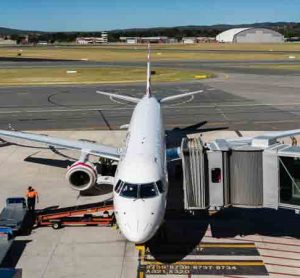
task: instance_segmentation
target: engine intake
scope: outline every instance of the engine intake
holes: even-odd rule
[[[97,174],[96,170],[94,166],[91,162],[85,162],[85,163],[77,161],[69,167],[66,176],[66,178],[73,189],[80,191],[84,191],[89,189],[96,185],[97,178]]]

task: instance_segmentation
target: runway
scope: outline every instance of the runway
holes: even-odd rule
[[[201,82],[174,84],[169,83],[153,84],[153,94],[158,97],[202,89],[204,92],[192,98],[188,98],[179,103],[175,103],[163,107],[166,128],[181,127],[202,121],[208,121],[207,127],[227,127],[232,130],[275,130],[299,128],[300,116],[300,80],[296,77],[283,77],[279,79],[275,76],[266,76],[238,74],[230,74]],[[108,98],[94,93],[99,90],[142,97],[145,90],[145,84],[120,84],[116,85],[61,86],[29,87],[10,87],[0,88],[0,127],[6,129],[10,124],[14,129],[27,130],[52,129],[116,129],[129,122],[133,108],[131,104],[113,102]]]
[[[277,60],[273,61],[267,60],[248,60],[244,61],[228,60],[201,60],[193,61],[189,60],[171,61],[154,61],[152,64],[153,69],[161,67],[181,69],[200,70],[204,70],[229,73],[258,74],[263,75],[285,75],[300,76],[299,70],[288,69],[288,71],[283,69],[279,69],[252,67],[259,65],[300,65],[300,60],[294,60],[284,59],[282,60]],[[35,59],[37,58],[18,58],[10,57],[8,58],[0,57],[0,68],[46,68],[86,68],[109,67],[145,67],[145,62],[130,62],[126,61],[112,62],[87,61],[65,60]]]
[[[280,61],[167,61],[153,62],[153,69],[160,67],[207,70],[212,71],[217,74],[217,78],[200,81],[181,83],[153,83],[153,94],[158,97],[203,89],[203,93],[192,98],[185,99],[179,103],[175,103],[163,107],[166,128],[181,127],[202,121],[209,121],[205,127],[227,127],[232,130],[278,130],[299,128],[300,112],[300,72],[295,70],[252,68],[253,64],[267,65],[278,64],[300,64],[298,60],[292,61],[284,60]],[[133,108],[132,104],[113,102],[106,97],[96,94],[96,90],[99,90],[142,97],[145,91],[145,84],[132,84],[96,85],[52,85],[32,87],[0,87],[0,128],[13,128],[23,130],[58,129],[116,129],[129,122]],[[78,67],[112,67],[145,66],[145,62],[107,62],[73,61],[33,59],[4,58],[0,60],[0,68],[11,68],[66,67],[72,69]]]

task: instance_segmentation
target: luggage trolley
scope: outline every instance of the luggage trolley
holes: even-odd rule
[[[103,202],[95,203],[62,208],[47,209],[37,212],[36,219],[36,226],[50,226],[54,229],[58,229],[64,226],[101,226],[110,227],[114,224],[115,220],[113,210],[113,205],[112,201],[107,201]],[[94,213],[100,213],[100,215],[94,215]]]

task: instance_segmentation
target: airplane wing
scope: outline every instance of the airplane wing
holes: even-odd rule
[[[114,147],[88,142],[76,140],[63,139],[44,135],[33,134],[24,132],[14,131],[0,130],[0,136],[4,136],[7,137],[21,139],[41,143],[51,146],[61,147],[74,150],[83,151],[90,154],[97,156],[111,159],[115,160],[119,160],[120,154],[119,149]]]

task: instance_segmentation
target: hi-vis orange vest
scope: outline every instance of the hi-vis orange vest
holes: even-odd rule
[[[35,191],[27,191],[26,196],[26,197],[30,198],[34,198],[38,196],[38,193]]]

